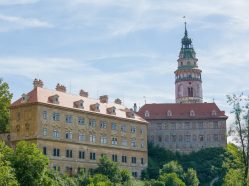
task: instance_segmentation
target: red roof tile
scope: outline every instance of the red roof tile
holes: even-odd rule
[[[222,118],[227,119],[227,117],[225,114],[225,112],[220,110],[215,103],[203,103],[183,104],[172,104],[164,103],[158,104],[152,103],[154,104],[146,104],[140,108],[138,114],[145,119],[149,120],[152,119],[199,119],[218,118]],[[190,111],[194,111],[194,116],[190,116]],[[148,117],[145,117],[145,112],[148,111],[149,115]],[[168,111],[172,112],[172,116],[168,116]],[[212,114],[213,111],[215,111],[216,115]]]
[[[27,102],[23,103],[22,98],[21,98],[16,101],[12,103],[11,107],[14,107],[26,104],[35,103],[44,103],[50,105],[55,105],[68,108],[80,110],[89,112],[98,113],[110,116],[128,119],[142,122],[146,122],[143,118],[136,114],[134,118],[127,118],[126,114],[127,108],[124,106],[119,104],[113,103],[101,103],[98,99],[94,99],[71,94],[54,90],[44,89],[46,88],[35,87],[31,92],[27,93],[28,97],[28,98]],[[58,95],[59,97],[59,104],[54,104],[49,101],[49,97],[54,95]],[[84,100],[84,104],[83,109],[74,107],[74,101]],[[90,105],[100,103],[100,108],[99,106],[100,111],[99,112],[91,111],[90,106]],[[114,105],[116,109],[116,115],[111,115],[107,113],[107,108],[113,107]]]

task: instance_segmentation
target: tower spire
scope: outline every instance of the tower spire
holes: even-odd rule
[[[187,25],[186,21],[184,22],[185,26],[185,37],[188,37],[188,31],[187,33],[186,23]]]

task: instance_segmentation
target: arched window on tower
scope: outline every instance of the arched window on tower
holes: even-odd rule
[[[188,97],[193,97],[193,88],[192,87],[188,87]]]
[[[181,66],[183,66],[183,62],[181,62]]]

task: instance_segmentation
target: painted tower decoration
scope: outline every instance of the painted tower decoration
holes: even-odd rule
[[[186,26],[186,21],[185,23],[185,31],[184,36],[181,41],[182,46],[179,54],[178,63],[178,68],[175,72],[175,93],[176,103],[202,103],[203,96],[202,95],[202,85],[201,72],[202,72],[198,67],[197,61],[196,54],[193,47],[191,38],[188,37],[188,34]]]

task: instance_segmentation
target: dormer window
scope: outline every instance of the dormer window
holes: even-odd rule
[[[144,114],[145,117],[149,117],[150,115],[149,111],[147,109]]]
[[[213,110],[211,114],[212,116],[216,116],[217,114],[215,110]]]
[[[115,115],[116,113],[116,107],[112,106],[114,107],[107,108],[107,113],[110,114]]]
[[[26,94],[22,94],[22,98],[21,102],[24,103],[28,101],[29,100],[29,96]]]
[[[193,117],[195,116],[195,114],[194,110],[191,110],[190,112],[190,116]]]
[[[55,94],[57,95],[50,96],[48,99],[49,102],[55,104],[59,104],[59,95]]]
[[[134,109],[130,109],[128,110],[127,108],[126,115],[128,118],[135,118],[135,114],[133,110]]]
[[[90,110],[92,111],[99,112],[100,110],[100,105],[101,104],[98,103],[90,105]]]
[[[78,100],[80,101],[75,101],[74,103],[74,107],[77,108],[84,109],[84,101],[82,100]]]
[[[170,117],[172,116],[172,111],[170,110],[167,111],[167,116]]]

